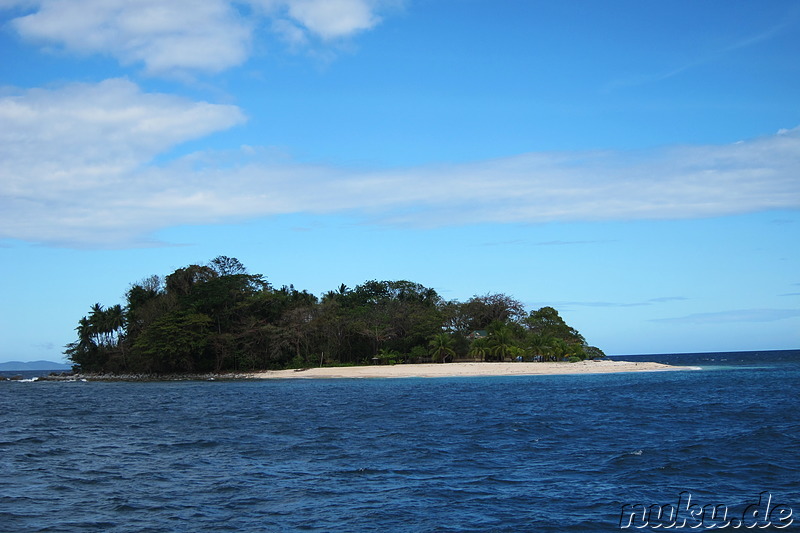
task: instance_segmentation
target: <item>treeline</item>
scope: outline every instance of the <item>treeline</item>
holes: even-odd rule
[[[588,346],[578,331],[566,324],[551,306],[527,313],[520,302],[504,294],[477,295],[465,302],[443,300],[433,289],[408,281],[369,281],[352,289],[343,285],[318,297],[290,286],[275,288],[261,275],[249,273],[237,259],[221,256],[204,265],[190,265],[164,277],[153,276],[130,286],[125,305],[103,306],[95,304],[77,326],[78,339],[66,347],[65,353],[80,372],[154,373],[216,372],[309,367],[322,365],[423,362],[445,362],[464,359],[486,361],[520,360],[549,361],[604,356],[598,348]]]

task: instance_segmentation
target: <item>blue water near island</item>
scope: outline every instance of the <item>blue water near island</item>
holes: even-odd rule
[[[619,531],[622,506],[677,503],[682,492],[701,504],[723,505],[740,514],[767,492],[773,502],[794,509],[794,522],[784,532],[800,526],[800,394],[800,351],[626,357],[700,366],[698,371],[588,375],[460,378],[195,382],[0,382],[0,529],[4,532],[218,532],[327,531],[362,532],[578,532]]]

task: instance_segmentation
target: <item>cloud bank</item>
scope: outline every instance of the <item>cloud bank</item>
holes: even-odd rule
[[[158,164],[153,161],[181,143],[242,124],[246,116],[235,106],[196,102],[166,94],[144,93],[131,81],[114,79],[95,84],[74,84],[55,89],[23,90],[0,98],[0,160],[0,238],[81,247],[125,247],[146,244],[152,232],[174,225],[215,223],[292,213],[351,213],[377,223],[428,227],[454,224],[697,218],[800,207],[800,128],[733,144],[666,148],[652,151],[582,152],[534,152],[507,158],[456,165],[382,170],[309,165],[273,158],[265,147],[245,147],[232,154],[199,153]]]
[[[217,73],[245,62],[251,53],[253,37],[261,27],[271,27],[293,45],[304,44],[314,37],[327,41],[344,38],[372,28],[381,21],[378,11],[386,3],[375,0],[229,0],[171,0],[167,2],[160,0],[2,0],[0,9],[20,9],[27,13],[12,20],[11,27],[22,37],[32,42],[85,55],[97,54],[111,56],[125,66],[141,64],[149,75],[173,75],[179,73]]]

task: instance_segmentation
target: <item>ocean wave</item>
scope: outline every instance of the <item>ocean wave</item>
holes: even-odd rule
[[[800,370],[783,364],[781,373],[760,370],[596,376],[589,380],[501,380],[481,383],[423,381],[407,382],[257,382],[96,383],[47,387],[0,387],[0,449],[3,455],[0,480],[0,530],[80,532],[96,529],[114,533],[152,531],[259,533],[263,531],[368,531],[408,533],[436,531],[612,531],[623,503],[656,504],[674,500],[681,490],[690,490],[708,501],[770,489],[785,501],[800,501],[798,445],[800,415],[788,393],[800,377]]]

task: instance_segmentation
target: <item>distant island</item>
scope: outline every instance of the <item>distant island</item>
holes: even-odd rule
[[[0,362],[0,371],[8,372],[13,371],[26,371],[67,370],[71,368],[71,366],[66,364],[42,360],[26,362],[19,361]]]
[[[601,349],[589,345],[578,331],[564,322],[552,306],[527,312],[521,302],[505,294],[476,295],[466,301],[444,300],[435,290],[410,281],[368,281],[351,289],[343,284],[319,297],[291,285],[274,288],[261,274],[250,274],[236,258],[220,256],[203,265],[189,265],[163,277],[155,275],[130,285],[125,304],[105,307],[97,302],[77,324],[77,340],[67,346],[64,353],[79,373],[160,374],[247,372],[324,366],[495,361],[520,361],[536,362],[577,361],[605,357]]]

